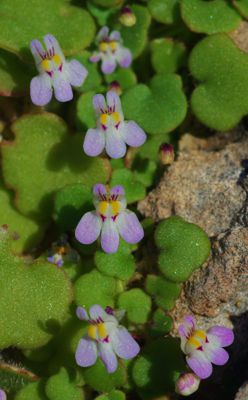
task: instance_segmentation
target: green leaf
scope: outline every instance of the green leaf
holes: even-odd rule
[[[248,0],[233,0],[233,4],[242,16],[246,18],[247,20],[248,18]]]
[[[127,317],[129,321],[138,324],[143,324],[147,322],[151,309],[151,298],[140,289],[137,288],[121,293],[118,299],[118,308],[123,309],[127,312]]]
[[[45,35],[49,33],[53,34],[59,42],[65,54],[69,55],[77,53],[89,45],[93,39],[95,32],[95,28],[93,20],[89,13],[82,8],[71,5],[68,1],[54,0],[42,0],[42,2],[38,0],[12,0],[0,3],[0,23],[1,27],[0,36],[0,47],[10,51],[30,61],[32,60],[32,56],[29,47],[30,42],[35,38],[40,39]]]
[[[109,374],[101,360],[98,359],[95,365],[91,367],[85,368],[82,371],[83,377],[85,381],[90,387],[99,392],[109,392],[118,387],[123,386],[127,379],[126,370],[124,364],[119,362],[119,365],[117,369],[114,373]]]
[[[159,276],[152,275],[148,275],[146,281],[146,290],[149,294],[153,296],[156,304],[166,310],[170,310],[174,308],[175,302],[179,296],[181,291],[181,285],[177,283],[171,282]]]
[[[139,152],[137,157],[136,157],[132,166],[133,171],[134,175],[134,179],[141,183],[146,187],[147,187],[151,186],[154,180],[156,172],[157,166],[157,165],[154,161],[146,159],[141,159],[143,158],[139,157]]]
[[[93,91],[89,91],[89,92],[81,94],[77,101],[77,104],[76,113],[79,124],[79,126],[83,128],[85,130],[85,134],[87,128],[95,128],[96,126],[96,116],[92,103],[95,92]]]
[[[184,21],[189,28],[194,32],[210,34],[225,32],[229,32],[237,28],[240,22],[241,22],[241,18],[235,9],[230,3],[230,1],[222,0],[215,0],[208,2],[201,0],[182,0],[181,5],[181,14]]]
[[[118,390],[114,390],[107,394],[103,394],[99,396],[96,397],[95,400],[125,400],[126,398],[125,393],[122,392]]]
[[[2,147],[3,169],[4,178],[8,185],[14,188],[17,194],[16,201],[17,208],[25,215],[39,218],[41,220],[47,220],[52,212],[53,204],[53,195],[60,189],[69,184],[76,183],[81,183],[87,186],[99,182],[105,183],[109,175],[109,163],[105,160],[98,158],[90,158],[84,155],[82,148],[82,136],[77,134],[73,135],[69,134],[67,127],[63,120],[53,114],[45,113],[41,114],[25,115],[14,123],[12,127],[15,134],[15,141],[8,144]]]
[[[153,18],[159,22],[166,24],[170,24],[178,22],[180,19],[180,11],[179,0],[148,0],[148,5],[149,11],[150,11]]]
[[[69,372],[65,368],[61,368],[59,372],[55,375],[49,378],[46,384],[45,389],[46,394],[49,399],[50,400],[84,400],[84,395],[82,388],[77,387],[77,383],[74,376],[70,376]]]
[[[11,393],[16,392],[29,383],[38,380],[38,376],[37,376],[27,369],[25,367],[20,361],[18,367],[15,362],[8,363],[5,359],[0,365],[0,388],[5,391],[8,395],[10,391]]]
[[[26,65],[21,61],[14,55],[4,50],[0,49],[0,96],[21,96],[26,94],[29,90],[30,81],[35,74],[35,70]]]
[[[106,8],[99,6],[98,5],[93,3],[92,0],[87,0],[87,7],[90,13],[96,20],[99,25],[102,26],[108,25],[108,21],[111,16],[115,14],[116,14],[117,8],[114,7]]]
[[[106,276],[102,274],[98,270],[94,270],[89,273],[83,275],[79,278],[75,284],[75,301],[78,306],[82,306],[88,308],[94,304],[98,304],[103,307],[110,306],[114,307],[114,298],[117,292],[117,283],[115,279],[111,277]]]
[[[36,382],[30,383],[18,392],[15,398],[15,400],[49,400],[46,395],[44,389],[44,380],[41,380]]]
[[[105,76],[106,82],[110,84],[111,82],[116,81],[119,83],[122,90],[125,90],[133,86],[137,83],[137,78],[135,74],[132,70],[128,68],[124,69],[122,68],[118,68],[117,70],[112,73]]]
[[[227,131],[234,127],[248,112],[248,55],[237,48],[230,38],[223,34],[218,34],[205,38],[196,45],[191,54],[189,63],[191,72],[196,79],[201,82],[193,92],[191,99],[191,104],[193,111],[198,119],[204,124],[211,128],[222,131]]]
[[[115,7],[120,6],[123,2],[125,0],[93,0],[94,3],[100,6],[108,8],[106,7]]]
[[[62,231],[73,230],[76,226],[83,215],[85,213],[93,209],[94,207],[92,201],[92,190],[87,186],[80,184],[75,184],[73,185],[69,185],[58,191],[55,196],[54,207],[54,219]]]
[[[149,12],[146,8],[135,3],[132,7],[132,11],[136,17],[136,22],[134,26],[128,27],[119,24],[117,27],[120,32],[122,38],[125,46],[129,48],[132,52],[133,58],[137,58],[141,54],[145,47],[147,41],[148,33],[148,29],[150,25],[151,19]]]
[[[185,64],[186,60],[186,53],[185,44],[178,42],[176,42],[169,38],[159,38],[161,39],[156,39],[151,42],[151,53],[152,51],[151,57],[152,65],[157,74],[175,73],[181,66]]]
[[[207,259],[209,255],[211,246],[210,241],[207,235],[199,226],[187,222],[181,218],[176,216],[174,216],[160,222],[157,227],[155,233],[155,242],[160,250],[159,261],[159,268],[166,278],[174,282],[183,282],[188,279],[195,269],[199,268]]]
[[[76,59],[87,69],[88,73],[87,77],[82,86],[76,87],[75,88],[76,91],[81,92],[87,92],[91,90],[93,90],[98,91],[101,86],[102,81],[102,77],[99,71],[98,66],[96,63],[92,63],[89,59],[91,55],[92,54],[88,51],[84,51],[70,58],[75,59]]]
[[[143,349],[141,355],[135,360],[132,373],[133,378],[139,393],[143,399],[153,399],[161,397],[174,391],[175,380],[177,379],[182,371],[185,370],[185,364],[183,360],[183,355],[178,340],[171,338],[162,338],[154,341]]]
[[[168,134],[154,135],[148,135],[147,140],[144,144],[139,150],[139,154],[141,157],[150,159],[155,161],[158,162],[159,158],[159,149],[161,144],[164,143],[170,143],[171,141],[170,135],[167,133]]]
[[[95,254],[95,263],[99,271],[106,275],[114,277],[123,280],[127,280],[131,278],[134,272],[136,267],[134,258],[131,252],[131,246],[122,240],[120,240],[120,244],[117,252],[113,254],[107,254],[101,250],[97,250]]]
[[[31,219],[27,218],[21,214],[13,207],[12,202],[12,197],[10,193],[0,186],[0,198],[1,210],[0,225],[8,224],[9,229],[11,234],[15,240],[12,241],[11,244],[13,251],[21,253],[33,248],[38,244],[44,234],[45,226]]]
[[[126,198],[128,203],[133,203],[144,198],[146,194],[145,186],[140,182],[138,182],[135,178],[134,174],[129,170],[124,168],[122,169],[118,169],[114,170],[111,179],[111,183],[110,181],[111,186],[120,185],[124,186]]]
[[[154,337],[164,336],[170,332],[173,326],[173,319],[168,315],[161,309],[158,309],[154,312],[153,317],[153,322],[150,330],[150,334]]]
[[[31,349],[44,345],[58,329],[60,325],[64,322],[69,304],[71,300],[71,290],[70,283],[62,271],[49,263],[36,261],[31,264],[26,262],[23,258],[13,255],[10,250],[10,244],[7,231],[1,228],[0,235],[0,277],[1,287],[0,306],[1,310],[0,319],[0,324],[2,328],[0,334],[0,348],[5,348],[13,345],[22,348]]]
[[[134,120],[137,123],[148,133],[153,134],[164,134],[173,130],[182,122],[185,117],[187,108],[187,102],[183,92],[181,79],[178,75],[171,74],[165,75],[157,75],[153,77],[150,84],[150,88],[143,84],[139,84],[127,91],[122,97],[122,103],[126,119]]]

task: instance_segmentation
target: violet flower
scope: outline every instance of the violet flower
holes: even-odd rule
[[[94,365],[99,355],[109,373],[112,373],[116,371],[118,365],[117,356],[126,360],[134,358],[140,352],[140,347],[127,330],[126,328],[120,325],[118,320],[112,312],[110,314],[103,310],[101,306],[97,305],[93,305],[89,311],[89,317],[86,310],[82,307],[78,307],[76,312],[79,319],[89,322],[89,324],[86,336],[79,341],[76,352],[76,362],[79,366],[86,367]]]
[[[7,397],[5,391],[4,392],[1,388],[0,391],[0,400],[7,400]]]
[[[36,39],[30,43],[30,48],[34,58],[39,74],[31,80],[30,87],[30,93],[32,102],[39,106],[43,106],[50,102],[54,88],[54,93],[57,100],[63,102],[69,101],[73,98],[73,94],[71,86],[81,86],[87,76],[88,72],[84,66],[76,60],[66,61],[63,53],[57,41],[53,35],[47,34],[43,39],[46,49],[44,50],[43,45]]]
[[[116,92],[117,91],[108,91],[106,96],[107,104],[103,95],[98,94],[93,97],[93,107],[94,107],[97,119],[97,128],[88,130],[85,137],[83,147],[86,154],[92,157],[97,156],[105,149],[108,155],[112,158],[120,158],[124,156],[127,149],[126,145],[137,147],[141,146],[146,141],[146,133],[133,121],[124,121],[120,98]]]
[[[139,242],[144,237],[144,231],[136,215],[132,212],[126,209],[126,202],[124,190],[122,186],[114,186],[108,193],[105,186],[101,184],[96,184],[93,189],[95,211],[88,212],[82,217],[77,226],[75,232],[76,239],[83,244],[92,244],[100,235],[102,249],[107,253],[113,253],[117,252],[119,244],[119,235],[128,243],[134,244]]]
[[[132,54],[128,48],[123,47],[121,37],[119,31],[114,31],[109,34],[109,28],[105,25],[99,32],[96,39],[96,43],[99,51],[94,53],[90,59],[91,62],[97,62],[102,60],[101,69],[104,74],[111,74],[116,68],[117,64],[124,68],[128,68],[132,61]]]
[[[196,392],[198,389],[201,381],[197,375],[191,372],[186,372],[188,373],[183,373],[178,379],[176,382],[175,387],[175,392],[183,396],[188,396]]]
[[[233,331],[231,329],[221,326],[214,326],[206,331],[197,329],[195,319],[191,316],[186,316],[182,325],[180,325],[178,330],[181,338],[181,349],[186,355],[186,361],[189,366],[200,379],[207,379],[212,373],[212,363],[216,365],[223,365],[228,362],[229,357],[228,353],[222,348],[232,344],[234,337]]]

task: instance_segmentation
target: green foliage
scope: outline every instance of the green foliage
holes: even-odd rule
[[[155,240],[156,244],[160,250],[159,261],[159,268],[166,278],[174,282],[183,282],[188,279],[195,269],[199,268],[208,258],[210,251],[210,242],[208,237],[204,231],[198,226],[194,224],[186,222],[182,218],[173,216],[159,223],[155,233]]]
[[[143,399],[154,399],[169,393],[174,390],[174,385],[176,380],[180,374],[185,368],[185,366],[179,344],[177,340],[172,338],[161,338],[144,347],[140,357],[135,360],[132,375],[136,386],[140,395]]]
[[[157,75],[151,79],[150,87],[143,84],[139,84],[127,91],[122,97],[124,113],[127,119],[134,120],[148,133],[153,134],[163,134],[171,131],[177,127],[183,120],[186,114],[187,104],[182,88],[182,83],[179,76],[172,74],[168,74],[166,75]]]
[[[46,395],[44,389],[44,381],[42,380],[36,382],[30,383],[17,393],[17,395],[14,400],[49,400]]]
[[[0,23],[1,27],[0,38],[0,47],[17,54],[21,57],[32,61],[32,56],[28,48],[31,41],[36,38],[40,39],[48,33],[53,34],[58,40],[65,53],[69,55],[76,53],[90,44],[93,39],[95,31],[94,21],[88,12],[82,8],[72,6],[68,1],[54,0],[43,0],[42,2],[38,0],[24,0],[21,2],[18,0],[12,0],[5,2],[1,2],[0,9]],[[22,23],[27,20],[29,23]]]
[[[125,400],[126,398],[125,394],[122,392],[118,390],[114,390],[107,394],[103,394],[99,396],[97,396],[95,400]]]
[[[111,179],[111,186],[113,186],[118,185],[121,181],[122,183],[123,188],[124,186],[126,198],[128,203],[133,203],[145,197],[145,195],[146,191],[144,185],[142,183],[135,179],[135,176],[132,171],[124,168],[120,169],[116,169],[113,173]]]
[[[113,307],[114,303],[114,298],[117,292],[117,282],[114,278],[101,274],[98,270],[94,270],[89,273],[82,275],[77,281],[75,285],[75,301],[78,306],[82,306],[88,308],[95,304],[100,304],[102,307],[111,306]],[[91,289],[94,288],[94,290]]]
[[[153,296],[154,299],[157,306],[161,307],[166,310],[170,310],[174,307],[176,299],[179,297],[181,290],[181,285],[177,283],[171,282],[159,276],[153,275],[148,275],[146,281],[146,289],[149,294]]]
[[[243,17],[244,16],[247,20],[248,16],[248,0],[233,0],[233,4]]]
[[[49,378],[46,384],[45,389],[46,394],[49,399],[50,400],[83,400],[84,396],[83,392],[81,388],[77,387],[77,383],[75,377],[71,376],[65,368],[61,368],[59,373]]]
[[[123,309],[127,312],[127,317],[129,321],[135,323],[139,324],[143,324],[147,322],[151,309],[151,298],[140,289],[136,288],[125,292],[121,293],[118,299],[118,308]]]
[[[56,267],[46,262],[38,262],[28,263],[22,258],[13,255],[10,250],[10,245],[7,231],[1,228],[0,235],[0,275],[1,289],[0,306],[2,311],[0,317],[0,324],[2,328],[0,334],[0,348],[4,348],[12,345],[22,348],[31,349],[44,345],[58,330],[60,326],[65,320],[67,308],[71,300],[71,287],[69,282],[63,272]]]
[[[25,368],[21,364],[17,366],[9,363],[1,363],[0,366],[0,385],[1,389],[5,391],[6,391],[8,395],[10,390],[12,393],[17,391],[19,390],[30,382],[34,381],[38,379],[38,377]]]
[[[79,87],[75,87],[75,89],[79,92],[87,92],[91,90],[99,90],[100,87],[101,89],[102,77],[99,71],[97,64],[89,61],[91,54],[90,52],[86,50],[70,58],[75,59],[76,59],[87,69],[88,73],[87,77],[83,85]]]
[[[208,2],[201,0],[182,0],[181,5],[181,12],[183,20],[192,31],[202,33],[211,34],[225,32],[229,32],[237,28],[241,20],[240,16],[235,9],[230,3],[229,1],[223,0],[216,0]]]
[[[47,220],[51,214],[53,197],[54,193],[68,184],[79,183],[90,185],[99,182],[106,182],[109,174],[109,168],[107,162],[98,158],[90,158],[84,155],[82,151],[82,140],[81,135],[70,135],[67,126],[60,118],[53,114],[39,114],[27,115],[16,121],[12,127],[15,134],[15,141],[2,147],[3,167],[3,171],[5,180],[7,184],[14,188],[17,194],[16,203],[17,207],[24,215],[31,216],[35,216],[42,220]]]
[[[105,77],[107,83],[112,83],[110,82],[116,81],[119,83],[122,90],[128,89],[130,87],[134,86],[137,82],[137,78],[134,72],[129,68],[125,69],[121,69],[119,68],[114,72],[110,74]]]
[[[93,0],[93,2],[97,5],[104,7],[111,7],[120,6],[123,2],[123,0]]]
[[[199,42],[193,50],[191,55],[189,64],[191,72],[196,79],[201,82],[198,87],[194,90],[191,99],[191,104],[193,111],[199,120],[211,128],[218,130],[228,130],[235,126],[248,112],[248,56],[236,47],[234,43],[225,35],[220,34],[208,37]]]
[[[159,38],[161,39],[156,39],[151,42],[151,60],[154,70],[159,74],[173,73],[177,71],[181,66],[185,64],[186,58],[186,52],[184,44],[180,42],[176,42],[171,39],[167,38]]]
[[[110,374],[107,371],[102,361],[98,359],[95,365],[91,367],[85,368],[82,371],[83,377],[86,383],[91,386],[95,390],[101,392],[109,392],[118,387],[123,386],[127,379],[126,369],[123,363],[119,363],[119,365],[117,369],[114,373]]]
[[[91,91],[84,93],[78,98],[77,105],[77,111],[76,109],[77,114],[77,118],[79,122],[83,127],[90,128],[95,128],[96,126],[96,118],[92,103],[93,97],[96,93],[94,91]],[[85,132],[86,134],[86,129]]]
[[[109,254],[105,253],[101,250],[97,250],[95,254],[95,263],[99,271],[106,275],[114,277],[123,280],[127,280],[131,278],[134,272],[136,267],[134,258],[131,252],[131,246],[122,240],[120,240],[120,244],[117,252],[113,254]]]
[[[150,334],[154,337],[164,336],[169,333],[173,326],[173,320],[170,316],[165,314],[165,313],[162,309],[158,309],[154,312],[153,317],[153,322],[150,330]]]
[[[180,13],[179,0],[148,0],[148,7],[150,11],[153,18],[159,22],[166,24],[171,24],[177,22],[180,18]]]

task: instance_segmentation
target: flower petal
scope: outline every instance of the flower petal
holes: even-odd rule
[[[73,60],[69,62],[67,62],[67,67],[69,72],[70,80],[70,84],[73,86],[78,87],[82,85],[86,78],[88,74],[88,72],[86,68],[78,61],[77,60]]]
[[[109,30],[110,29],[106,26],[105,26],[101,28],[97,35],[96,40],[97,43],[104,40],[108,38]]]
[[[228,346],[232,344],[234,340],[234,334],[232,330],[223,326],[214,326],[208,330],[207,333],[208,338],[209,336],[210,335],[213,340],[214,338],[218,342],[220,346],[224,347]]]
[[[117,223],[118,230],[122,238],[128,243],[135,244],[133,243],[138,243],[144,236],[144,232],[142,227],[136,215],[132,212],[128,210],[126,210],[119,215],[116,220],[116,225]]]
[[[99,184],[95,184],[93,188],[93,192],[94,196],[99,197],[103,196],[107,194],[106,186],[102,184],[98,183]]]
[[[206,358],[203,352],[196,350],[191,355],[186,357],[186,360],[189,366],[195,373],[199,378],[204,379],[208,378],[212,373],[212,365],[210,361]]]
[[[32,53],[35,60],[35,63],[38,65],[42,59],[42,56],[44,52],[44,49],[40,41],[35,39],[36,40],[31,41],[30,45],[30,49]]]
[[[62,102],[66,102],[72,100],[73,96],[71,85],[68,81],[63,78],[67,78],[66,77],[62,72],[56,71],[54,73],[53,84],[55,96],[58,101]]]
[[[101,245],[104,252],[109,253],[113,253],[117,252],[119,244],[119,236],[117,228],[115,223],[111,218],[107,218],[104,222],[103,224],[101,236]]]
[[[106,134],[106,151],[110,158],[121,158],[125,155],[126,151],[126,145],[122,137],[119,133],[117,129],[111,127],[107,129]]]
[[[178,330],[179,334],[182,338],[186,339],[188,335],[190,332],[191,331],[195,330],[196,326],[196,323],[194,317],[190,315],[186,316],[185,316],[182,324],[180,325],[179,326]]]
[[[102,223],[100,217],[95,213],[97,212],[91,211],[93,212],[88,212],[82,217],[77,226],[75,232],[75,236],[77,240],[81,243],[86,244],[90,244],[92,243],[99,237],[101,229]]]
[[[0,390],[0,400],[7,400],[7,397],[5,392],[1,389]]]
[[[120,196],[125,196],[125,191],[123,187],[124,186],[118,185],[117,185],[113,187],[112,188],[110,192],[111,195]]]
[[[116,62],[114,58],[110,56],[107,56],[102,60],[101,69],[104,74],[110,74],[115,70],[116,66]]]
[[[100,357],[107,369],[108,373],[112,373],[116,371],[117,367],[117,359],[115,354],[110,343],[100,343],[99,346],[99,355]]]
[[[101,59],[101,54],[98,52],[94,52],[90,58],[89,59],[91,62],[96,63]]]
[[[30,93],[31,99],[34,104],[38,106],[43,106],[49,103],[52,97],[52,93],[51,80],[48,75],[44,74],[41,75],[36,77],[35,77],[31,80],[30,87]]]
[[[222,365],[226,364],[229,358],[229,353],[228,355],[227,351],[220,347],[211,346],[207,345],[204,350],[207,358],[208,358],[209,361],[216,365]]]
[[[146,140],[146,135],[142,128],[136,123],[133,121],[127,121],[129,122],[124,122],[124,123],[121,128],[121,131],[125,141],[129,146],[136,147],[143,145]]]
[[[56,38],[51,34],[48,34],[43,37],[43,40],[46,46],[47,50],[54,50],[54,54],[55,54],[59,55],[62,59],[63,63],[65,60],[65,58],[60,46]]]
[[[96,320],[100,317],[104,322],[108,317],[108,316],[104,309],[99,305],[94,305],[90,308],[89,313],[90,317],[92,320]]]
[[[119,95],[113,90],[109,90],[111,91],[108,91],[106,96],[107,102],[108,107],[113,111],[118,112],[119,115],[120,113],[120,116],[123,120],[123,115],[121,103]]]
[[[115,353],[121,358],[125,359],[129,359],[133,358],[139,353],[140,349],[139,345],[138,344],[133,338],[126,328],[122,327],[120,327],[114,330],[113,330],[110,336],[110,342],[112,343]]]
[[[94,341],[87,338],[82,338],[79,342],[78,346],[77,347],[75,356],[76,360],[76,362],[79,366],[86,367],[90,366],[94,364],[95,364],[97,357],[97,349],[96,344]]]
[[[109,39],[113,41],[120,41],[121,37],[120,36],[120,32],[118,31],[112,31],[110,35],[109,34]]]
[[[83,148],[85,153],[89,156],[93,157],[97,156],[102,153],[103,150],[105,145],[105,138],[103,132],[99,129],[88,129],[88,130],[84,139]]]
[[[132,59],[132,55],[129,49],[122,47],[120,47],[118,52],[117,55],[117,59],[119,63],[122,68],[127,68],[131,65]]]
[[[81,320],[86,321],[90,320],[89,319],[88,313],[87,313],[86,309],[80,306],[78,308],[77,306],[76,313],[77,317]]]
[[[105,99],[103,95],[101,94],[96,94],[93,98],[93,106],[97,116],[105,112],[107,108]]]

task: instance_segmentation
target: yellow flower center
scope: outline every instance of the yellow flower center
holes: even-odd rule
[[[106,216],[109,211],[110,216],[117,216],[120,211],[120,202],[116,200],[103,200],[99,202],[98,207],[98,211],[101,215]]]
[[[53,55],[55,56],[49,57],[47,56],[46,58],[42,60],[41,65],[42,69],[46,72],[51,71],[52,69],[51,61],[52,62],[58,67],[62,64],[62,62],[61,57],[57,54]]]
[[[114,125],[116,125],[121,121],[120,116],[118,112],[110,112],[108,113],[102,113],[100,116],[100,124],[106,126],[107,124],[108,119],[109,117],[113,119]]]
[[[194,331],[194,332],[190,337],[187,342],[190,345],[196,348],[200,347],[202,344],[203,341],[204,343],[206,339],[206,335],[205,331],[201,330],[196,330],[198,331]]]
[[[93,324],[89,325],[88,330],[88,335],[91,339],[98,340],[98,339],[102,340],[106,338],[107,337],[107,333],[105,324],[102,321],[101,323],[95,324]]]
[[[102,41],[99,45],[99,50],[100,52],[104,52],[104,53],[108,51],[109,49],[111,52],[115,52],[117,48],[118,42],[116,41],[109,41],[111,42],[106,41]]]

